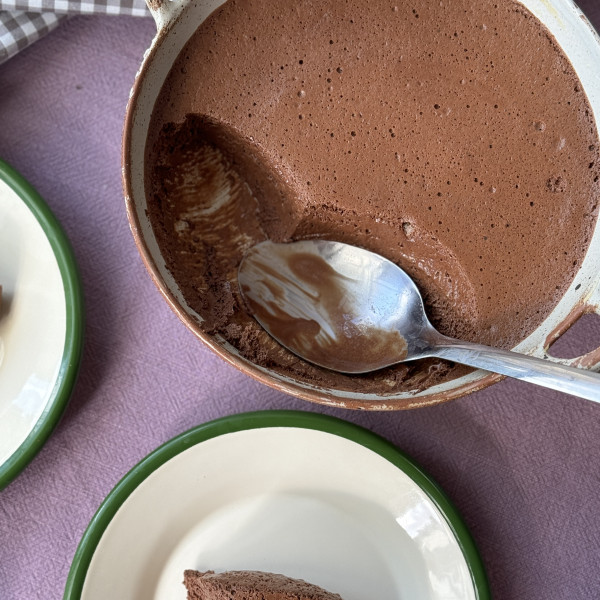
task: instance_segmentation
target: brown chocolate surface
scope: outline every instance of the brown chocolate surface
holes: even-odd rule
[[[236,268],[247,249],[262,239],[282,241],[319,237],[352,243],[376,251],[403,267],[420,286],[431,321],[444,334],[509,349],[542,323],[566,290],[584,257],[597,215],[600,165],[598,136],[589,104],[571,65],[546,29],[523,6],[510,0],[393,3],[382,0],[310,1],[230,0],[201,25],[175,63],[156,104],[147,145],[146,182],[150,215],[158,240],[189,305],[201,315],[205,332],[220,334],[250,359],[301,381],[362,392],[393,393],[399,389],[417,389],[466,373],[466,368],[429,360],[406,364],[365,376],[343,376],[308,365],[280,347],[247,314],[237,288]]]
[[[188,591],[188,600],[233,600],[237,599],[248,600],[342,600],[338,594],[331,593],[318,586],[279,574],[257,571],[232,571],[217,573],[213,571],[201,572],[187,569],[184,573],[184,584]]]

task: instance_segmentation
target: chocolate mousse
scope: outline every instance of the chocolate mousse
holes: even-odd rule
[[[213,571],[201,572],[187,569],[184,573],[184,584],[188,591],[188,600],[233,600],[237,599],[250,600],[342,600],[338,594],[328,592],[322,588],[299,579],[290,578],[283,575],[256,571],[231,571],[217,574]]]
[[[548,30],[522,5],[511,0],[389,2],[385,0],[282,0],[229,0],[200,25],[175,62],[156,102],[146,148],[146,188],[149,216],[169,268],[189,305],[200,315],[202,329],[235,346],[247,359],[306,384],[383,395],[419,389],[465,374],[468,368],[431,359],[403,364],[366,375],[344,376],[303,362],[275,342],[247,313],[237,285],[237,267],[250,246],[267,239],[279,242],[319,237],[354,244],[382,254],[408,272],[420,288],[432,323],[445,335],[510,349],[538,328],[569,287],[586,253],[598,213],[600,163],[598,135],[590,105],[571,64]]]

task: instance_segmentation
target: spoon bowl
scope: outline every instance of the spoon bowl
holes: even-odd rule
[[[377,370],[401,361],[425,356],[423,339],[434,331],[427,318],[419,291],[410,277],[393,263],[381,256],[350,245],[322,240],[308,240],[287,244],[278,244],[267,241],[253,247],[244,258],[239,268],[238,279],[242,294],[256,319],[279,342],[294,353],[317,365],[344,373],[359,374]]]
[[[428,320],[420,293],[413,281],[401,268],[378,254],[353,246],[337,242],[316,239],[283,244],[266,241],[251,248],[240,264],[238,275],[240,290],[252,314],[265,330],[281,344],[300,357],[319,366],[347,374],[368,373],[403,361],[429,357],[438,357],[524,380],[600,402],[600,375],[595,373],[508,351],[453,339],[439,333]]]

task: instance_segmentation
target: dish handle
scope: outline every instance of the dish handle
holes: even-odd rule
[[[561,336],[576,322],[584,315],[593,313],[600,316],[600,278],[596,282],[591,292],[583,301],[575,313],[571,315],[566,324],[560,327],[548,338],[546,348],[553,343]],[[569,366],[581,368],[594,371],[600,371],[600,346],[582,355],[568,359],[561,359],[551,356],[552,360]]]
[[[189,0],[146,0],[146,3],[155,21],[159,33],[169,27],[179,15]]]

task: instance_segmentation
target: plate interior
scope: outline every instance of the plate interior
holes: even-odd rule
[[[363,600],[370,597],[382,600],[467,600],[476,597],[471,573],[457,540],[444,517],[432,500],[405,472],[375,452],[351,440],[318,430],[288,427],[273,427],[243,430],[221,435],[186,449],[152,472],[125,500],[108,525],[97,546],[87,571],[81,597],[87,600],[103,600],[107,597],[154,600],[187,598],[181,575],[185,569],[211,570],[253,569],[277,572],[304,579],[339,594],[346,600]]]
[[[3,288],[0,312],[0,465],[10,458],[30,434],[42,416],[54,394],[65,348],[67,310],[63,280],[55,254],[42,227],[27,205],[9,185],[0,179],[0,284]]]

